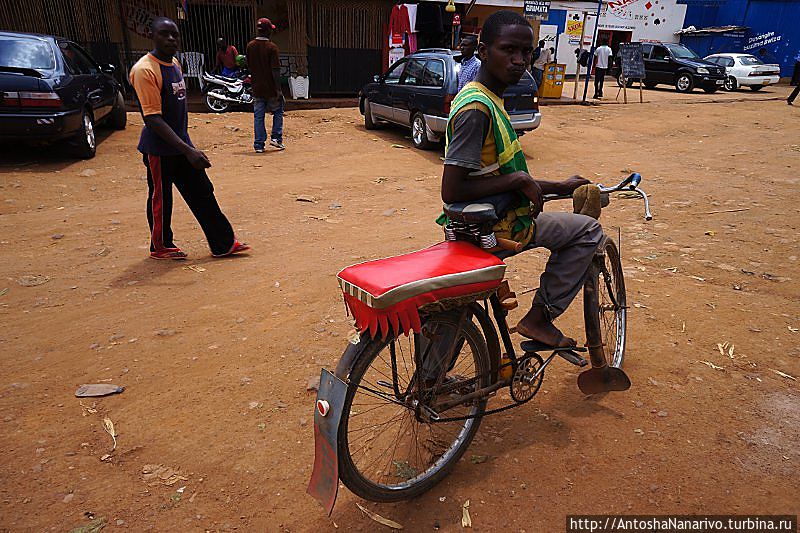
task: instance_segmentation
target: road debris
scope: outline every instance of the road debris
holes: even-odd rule
[[[39,286],[50,281],[50,277],[43,275],[26,275],[21,277],[17,281],[17,283],[22,286],[27,287]]]
[[[404,529],[403,525],[389,519],[383,517],[371,511],[360,504],[356,501],[356,506],[368,517],[374,521],[381,524],[393,529],[400,530]]]
[[[106,417],[103,420],[103,425],[105,430],[112,438],[113,442],[113,446],[111,452],[112,452],[116,449],[117,443],[116,438],[117,434],[113,422],[110,418]]]
[[[162,484],[170,487],[179,481],[188,481],[189,478],[181,474],[179,470],[175,469],[159,464],[149,464],[143,466],[142,475],[143,473],[143,478],[149,485],[153,486],[158,484]]]
[[[461,524],[463,528],[472,528],[472,523],[469,511],[470,503],[469,499],[464,502],[462,506],[462,517]]]
[[[124,387],[111,384],[99,383],[101,384],[83,384],[76,390],[75,395],[77,397],[100,397],[120,393],[124,391]]]
[[[771,371],[780,376],[791,380],[796,382],[799,380],[795,377],[778,370],[774,369],[770,369]]]
[[[183,269],[200,273],[206,271],[206,269],[205,268],[198,265],[190,265],[183,267]]]
[[[724,367],[716,365],[713,363],[709,361],[699,360],[698,362],[705,365],[710,367],[711,368],[716,370],[720,370],[725,371]]]

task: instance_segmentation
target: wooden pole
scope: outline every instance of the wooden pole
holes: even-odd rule
[[[573,95],[573,100],[577,100],[578,87],[580,80],[580,71],[581,67],[580,63],[577,63],[576,77],[575,79]],[[581,53],[583,50],[584,42],[584,38],[587,16],[587,12],[583,11],[583,16],[582,29],[579,46]],[[587,77],[589,74],[591,69],[587,66]],[[580,53],[577,58],[580,59]]]
[[[643,103],[643,92],[642,87],[643,83],[641,79],[639,79],[639,89],[640,103]]]

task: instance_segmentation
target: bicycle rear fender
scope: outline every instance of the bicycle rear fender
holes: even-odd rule
[[[320,382],[314,416],[315,456],[313,471],[306,491],[319,501],[330,517],[337,497],[339,483],[338,466],[338,432],[347,390],[347,384],[325,368],[321,370]]]

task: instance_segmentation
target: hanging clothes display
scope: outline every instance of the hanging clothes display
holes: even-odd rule
[[[412,31],[411,28],[408,7],[404,4],[396,4],[393,8],[390,16],[389,29],[390,34],[396,34],[403,35]]]
[[[403,4],[407,8],[410,27],[410,33],[416,33],[416,24],[417,12],[418,4]]]

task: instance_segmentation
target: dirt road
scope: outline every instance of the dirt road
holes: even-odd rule
[[[249,114],[192,115],[190,135],[210,155],[217,196],[241,238],[254,246],[252,255],[224,260],[211,260],[197,224],[179,199],[174,214],[175,241],[192,255],[186,264],[148,260],[144,169],[134,148],[142,120],[131,113],[128,130],[105,136],[94,160],[77,162],[46,150],[3,150],[0,171],[0,450],[0,531],[69,530],[103,517],[109,530],[201,531],[205,530],[292,531],[375,530],[376,525],[355,508],[356,497],[343,489],[331,520],[305,492],[313,458],[312,393],[305,389],[321,366],[333,367],[344,347],[349,326],[334,275],[341,267],[362,260],[419,249],[441,239],[433,220],[439,209],[440,153],[414,151],[402,130],[365,131],[357,109],[294,112],[286,117],[287,151],[253,154]],[[612,235],[620,229],[630,305],[627,368],[634,385],[629,392],[587,399],[575,387],[576,369],[557,363],[549,368],[542,391],[532,404],[485,420],[475,442],[450,477],[424,497],[403,504],[366,506],[414,531],[460,531],[461,506],[468,498],[475,531],[559,531],[572,513],[797,513],[800,459],[800,280],[798,240],[800,179],[800,110],[778,101],[693,104],[680,100],[643,104],[545,108],[543,127],[521,139],[535,175],[555,179],[577,173],[610,185],[632,169],[643,173],[656,219],[645,224],[637,200],[615,201],[600,220]],[[535,287],[546,255],[532,253],[510,260],[508,276],[517,291]],[[80,402],[73,395],[78,385],[100,381],[126,386],[122,395]],[[580,305],[560,321],[566,332],[581,334]],[[116,451],[102,421],[110,417],[118,433]],[[529,293],[511,320],[527,309]],[[489,455],[487,462],[472,462],[471,456]],[[314,197],[314,203],[296,201],[299,195]]]

